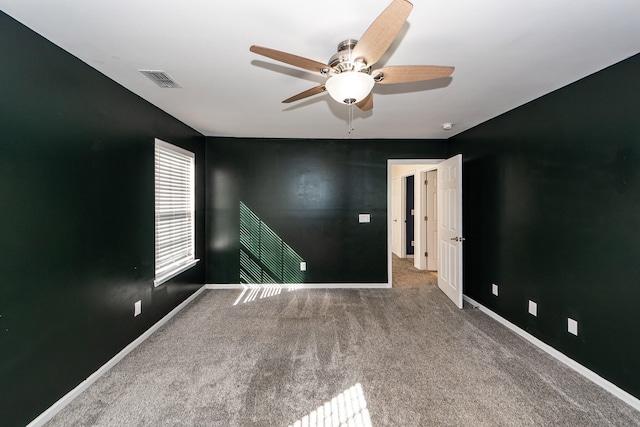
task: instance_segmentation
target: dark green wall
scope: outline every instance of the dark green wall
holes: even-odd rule
[[[207,138],[206,150],[207,170],[207,283],[239,283],[239,201],[243,202],[251,209],[306,261],[308,267],[305,282],[324,283],[387,283],[387,158],[445,158],[446,146],[445,141],[404,140],[292,140]],[[358,213],[371,213],[371,224],[358,224]]]
[[[154,210],[153,145],[155,136],[194,151],[198,169],[198,231],[204,237],[204,137],[136,96],[0,12],[0,80],[3,84],[0,100],[0,294],[0,425],[25,425],[97,369],[196,290],[204,281],[204,262],[154,290]],[[133,318],[134,301],[142,300],[142,315]],[[204,240],[198,238],[197,256],[204,257]]]
[[[635,396],[640,397],[640,377],[638,373],[640,313],[637,306],[640,299],[640,54],[534,101],[452,138],[450,154],[463,153],[463,201],[465,245],[464,289],[466,294]],[[567,333],[568,316],[580,322],[578,337]],[[529,298],[538,303],[538,318],[527,314]],[[499,297],[491,295],[491,283],[499,284]]]

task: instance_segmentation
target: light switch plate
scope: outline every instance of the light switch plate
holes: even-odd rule
[[[134,303],[134,317],[135,317],[141,314],[141,300],[140,300]]]
[[[362,223],[369,223],[370,221],[370,214],[366,213],[362,213],[364,214],[359,214],[359,222]]]
[[[537,316],[537,303],[536,303],[533,301],[529,300],[529,304],[528,309],[529,314],[534,315],[532,316]]]
[[[568,332],[572,334],[577,336],[578,334],[578,322],[575,320],[571,318],[568,318],[567,327],[568,325]]]
[[[498,296],[498,285],[494,284],[492,284],[492,294],[496,296]]]
[[[306,262],[302,261],[304,262],[300,262],[300,271],[306,271],[307,267]]]

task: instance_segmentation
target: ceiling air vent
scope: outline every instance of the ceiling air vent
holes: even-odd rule
[[[163,88],[180,88],[181,86],[175,82],[172,78],[163,71],[157,70],[138,70],[143,74],[150,79],[160,87]]]

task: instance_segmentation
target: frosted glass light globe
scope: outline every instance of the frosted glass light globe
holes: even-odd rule
[[[347,71],[332,76],[325,82],[325,88],[331,97],[338,102],[346,104],[353,104],[362,101],[371,91],[375,83],[372,76],[363,72]]]

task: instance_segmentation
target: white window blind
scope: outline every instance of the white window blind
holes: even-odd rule
[[[155,146],[155,286],[159,285],[195,264],[199,260],[195,260],[195,154],[160,140],[156,138]]]

